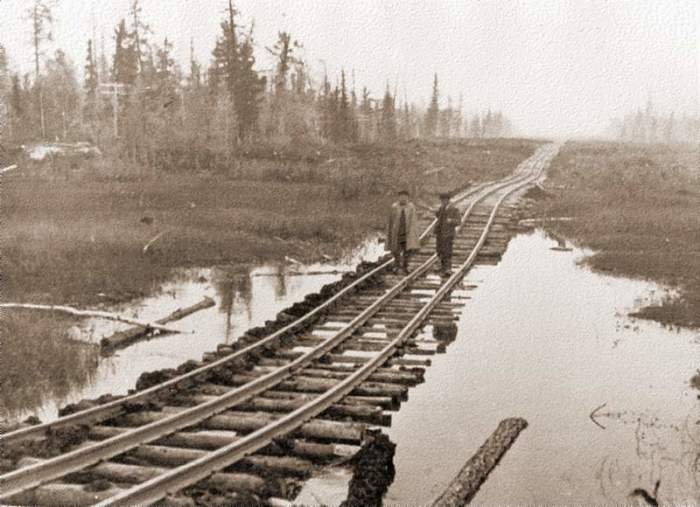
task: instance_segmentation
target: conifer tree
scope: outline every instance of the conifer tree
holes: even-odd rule
[[[390,143],[395,141],[397,136],[397,130],[395,108],[395,100],[390,91],[388,82],[382,104],[381,131],[381,135],[383,140]]]
[[[96,95],[98,83],[98,73],[96,60],[94,52],[93,40],[89,38],[87,48],[86,61],[84,69],[84,88],[86,92],[87,99],[90,101],[94,101]]]
[[[201,87],[202,83],[202,74],[201,65],[196,59],[194,53],[194,45],[193,38],[191,38],[190,45],[190,66],[189,83],[190,89],[197,90]]]
[[[439,116],[439,95],[438,78],[437,74],[434,74],[434,80],[431,101],[426,114],[424,124],[424,135],[427,137],[433,137],[436,135],[437,131]]]
[[[10,82],[8,68],[8,63],[6,53],[4,47],[0,43],[0,146],[2,146],[4,139],[8,136],[8,132],[10,129],[10,118],[9,109],[7,105],[7,98],[9,94],[10,86]]]
[[[259,75],[254,68],[255,62],[253,47],[253,27],[240,46],[240,66],[236,89],[236,94],[234,98],[234,106],[237,114],[239,130],[238,135],[240,141],[246,141],[256,129],[260,112],[260,102],[266,86],[266,78]]]
[[[136,54],[128,33],[125,20],[123,18],[116,27],[114,36],[115,42],[115,54],[114,52],[111,74],[114,82],[126,85],[134,85],[138,72],[138,64],[136,58]]]
[[[478,114],[474,114],[472,118],[470,123],[469,134],[471,138],[482,138],[482,128],[480,118]]]
[[[84,70],[84,83],[83,87],[85,92],[84,118],[88,120],[95,120],[97,113],[97,90],[99,82],[98,75],[97,64],[94,50],[93,39],[88,40],[86,59]]]

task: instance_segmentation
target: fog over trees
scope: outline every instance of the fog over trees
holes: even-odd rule
[[[303,43],[287,31],[279,31],[277,40],[262,46],[257,42],[254,23],[244,24],[234,2],[229,0],[208,61],[198,61],[191,41],[189,66],[183,68],[173,57],[174,44],[188,44],[154,33],[144,16],[140,0],[133,0],[122,18],[114,20],[112,53],[106,52],[104,41],[97,41],[94,34],[84,40],[84,62],[74,63],[60,47],[48,52],[55,2],[48,0],[32,0],[25,10],[35,58],[33,74],[12,72],[5,49],[0,45],[0,94],[2,98],[3,143],[16,145],[36,141],[89,141],[104,150],[150,166],[163,166],[178,160],[204,165],[223,158],[229,159],[253,148],[279,150],[292,144],[397,142],[414,138],[489,137],[509,136],[513,130],[504,113],[487,108],[470,116],[462,110],[462,96],[456,105],[451,97],[441,97],[439,76],[435,75],[428,109],[399,98],[396,84],[387,79],[386,88],[375,92],[357,85],[352,69],[341,69],[339,75],[326,74],[316,83],[302,54]],[[275,67],[267,72],[259,70],[256,59],[262,50],[274,57]]]

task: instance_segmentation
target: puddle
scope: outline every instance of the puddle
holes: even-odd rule
[[[341,277],[343,272],[354,268],[362,260],[373,261],[383,254],[383,245],[371,239],[336,263],[292,264],[222,267],[185,272],[175,281],[164,285],[156,296],[113,310],[119,313],[147,321],[153,321],[177,309],[195,304],[207,296],[215,299],[216,305],[169,324],[179,329],[194,331],[194,333],[171,335],[137,343],[116,352],[113,356],[102,358],[95,374],[83,385],[77,387],[64,397],[46,399],[40,408],[28,406],[22,412],[9,414],[11,419],[21,419],[34,414],[43,421],[55,420],[60,406],[87,398],[94,398],[108,393],[125,394],[133,387],[141,373],[152,370],[175,367],[190,359],[201,360],[203,353],[216,350],[217,344],[233,342],[247,330],[275,317],[278,312]],[[88,320],[75,332],[76,338],[98,343],[101,338],[126,327],[124,324],[101,320]]]
[[[576,249],[570,252],[552,251],[555,242],[539,231],[514,238],[498,267],[478,267],[469,274],[466,283],[479,283],[463,313],[456,341],[449,346],[447,354],[435,356],[424,383],[411,390],[409,399],[394,416],[389,435],[396,444],[396,478],[385,498],[385,505],[431,504],[504,417],[519,416],[530,423],[473,500],[478,505],[589,504],[607,505],[632,503],[628,495],[637,487],[652,492],[656,481],[660,479],[659,503],[696,505],[700,498],[700,403],[690,381],[698,367],[698,334],[687,330],[671,331],[653,322],[626,318],[627,312],[664,295],[664,290],[651,283],[598,275],[577,264],[587,253]],[[605,429],[594,425],[588,414],[605,402],[596,419]]]
[[[345,468],[332,468],[306,481],[298,495],[293,501],[294,505],[308,506],[312,505],[331,506],[340,505],[348,496],[349,485],[353,475],[352,470]]]

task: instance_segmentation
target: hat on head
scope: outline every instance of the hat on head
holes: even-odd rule
[[[404,195],[408,196],[410,195],[408,191],[409,190],[403,189],[399,191],[398,190],[398,195]]]

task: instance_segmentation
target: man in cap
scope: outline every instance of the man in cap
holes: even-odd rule
[[[460,213],[456,207],[450,203],[451,194],[447,192],[440,193],[441,207],[435,212],[437,220],[434,230],[436,237],[436,252],[440,259],[441,263],[441,271],[444,276],[451,276],[453,248],[455,230],[461,221]]]
[[[391,208],[388,221],[387,238],[387,249],[391,251],[394,257],[394,272],[401,268],[404,273],[408,273],[408,253],[419,248],[419,240],[417,219],[415,205],[409,201],[409,192],[406,190],[401,190],[398,194],[398,201],[393,204]]]

